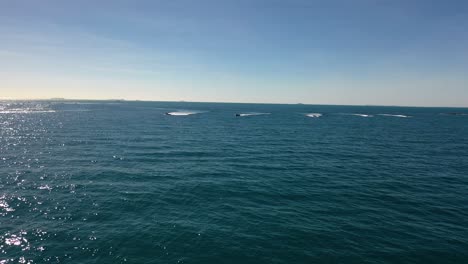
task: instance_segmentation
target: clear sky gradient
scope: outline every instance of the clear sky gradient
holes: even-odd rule
[[[0,98],[48,98],[52,97],[102,99],[120,99],[282,103],[402,105],[435,106],[468,106],[468,1],[394,0],[316,0],[135,0],[68,1],[64,0],[0,0]]]

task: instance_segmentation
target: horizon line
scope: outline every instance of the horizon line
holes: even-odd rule
[[[104,99],[76,98],[63,98],[59,97],[45,98],[4,98],[0,97],[0,101],[113,101],[136,102],[154,102],[177,103],[207,103],[230,104],[267,104],[276,105],[290,105],[331,106],[350,106],[373,107],[403,107],[426,108],[468,108],[468,106],[435,106],[413,105],[389,105],[367,104],[349,104],[317,103],[286,103],[264,102],[237,102],[215,101],[198,101],[176,100],[153,100],[131,99],[114,99],[110,98]]]

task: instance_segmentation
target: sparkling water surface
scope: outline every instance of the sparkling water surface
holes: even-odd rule
[[[468,109],[292,105],[86,101],[5,101],[0,103],[0,263],[355,263],[468,263]]]

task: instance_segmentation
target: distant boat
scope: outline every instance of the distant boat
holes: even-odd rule
[[[238,117],[256,116],[263,115],[268,115],[271,113],[264,113],[254,112],[251,112],[247,113],[236,113],[235,116]]]
[[[468,115],[467,113],[453,112],[449,112],[451,113],[444,113],[447,115]]]
[[[320,113],[310,113],[306,114],[306,116],[314,118],[318,118],[322,116],[322,114]]]

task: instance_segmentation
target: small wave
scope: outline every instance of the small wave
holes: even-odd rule
[[[322,114],[320,113],[310,113],[306,114],[306,116],[314,118],[318,118],[322,116]]]
[[[377,115],[382,116],[395,117],[404,118],[410,118],[411,116],[396,114],[379,114]]]
[[[39,187],[38,188],[38,189],[43,190],[50,190],[48,191],[52,190],[52,186],[51,188],[49,185],[43,185]]]
[[[28,241],[24,238],[22,237],[18,237],[15,235],[13,235],[9,238],[5,238],[5,244],[10,245],[17,246],[21,246],[23,242],[27,242]]]
[[[271,113],[240,113],[236,114],[236,116],[240,117],[253,116],[264,115],[268,115]]]
[[[197,114],[201,112],[189,111],[176,111],[174,112],[168,112],[164,113],[167,115],[174,116],[187,116]]]
[[[1,209],[5,211],[10,212],[15,211],[15,209],[11,208],[9,204],[7,203],[6,198],[4,195],[0,197],[0,209]]]
[[[27,238],[24,236],[28,234],[26,233],[28,232],[22,231],[17,234],[15,234],[7,233],[1,236],[0,237],[3,241],[4,241],[5,245],[12,246],[16,246],[21,247],[22,251],[26,251],[30,249],[31,245]],[[25,262],[18,262],[21,263],[27,263]]]

